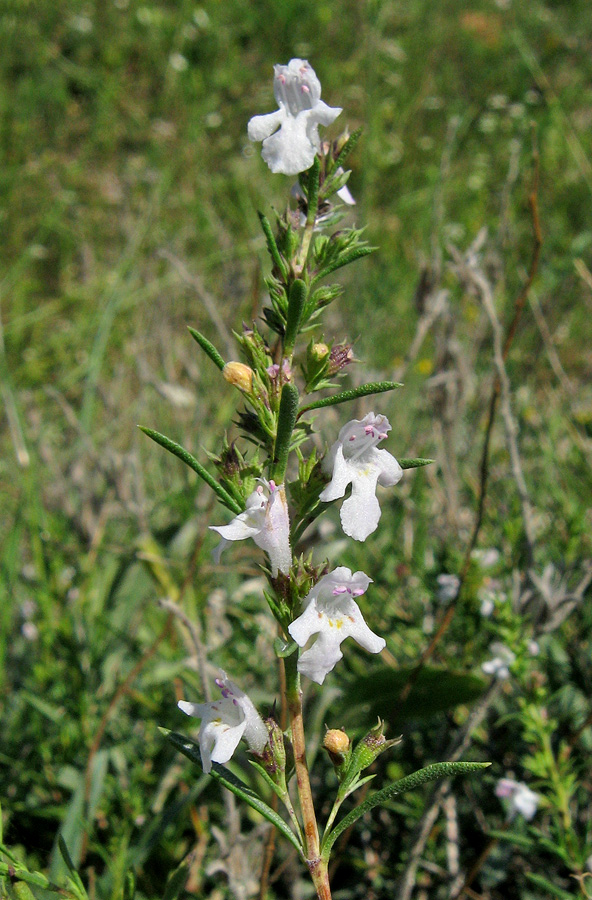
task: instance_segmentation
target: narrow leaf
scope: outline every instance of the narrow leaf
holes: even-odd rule
[[[21,881],[12,884],[12,893],[15,899],[16,900],[36,900],[35,896],[31,890],[25,882]]]
[[[314,282],[323,278],[330,274],[336,270],[349,264],[372,253],[377,248],[371,247],[360,247],[340,256],[332,262],[320,270],[314,277]]]
[[[533,851],[535,847],[535,843],[532,838],[526,835],[516,833],[502,830],[492,830],[487,832],[488,837],[513,844],[522,849],[529,851]]]
[[[0,862],[0,876],[5,876],[12,877],[41,888],[45,890],[73,897],[75,894],[62,888],[57,885],[52,883],[48,878],[40,873],[31,872],[21,867]]]
[[[189,876],[189,868],[187,864],[183,863],[170,874],[166,882],[163,900],[177,900],[184,889]]]
[[[284,340],[284,354],[289,355],[292,353],[302,320],[302,315],[305,305],[307,297],[307,288],[305,283],[301,279],[297,279],[291,284],[289,295],[289,301],[285,335]]]
[[[74,883],[84,894],[86,893],[81,879],[75,867],[65,840],[61,834],[58,837],[58,845],[61,856],[69,871]]]
[[[402,469],[407,469],[420,467],[428,465],[433,463],[436,461],[434,459],[426,458],[399,458],[398,461]]]
[[[212,489],[217,494],[221,501],[225,505],[232,511],[237,514],[243,511],[239,504],[232,497],[189,452],[167,437],[158,432],[143,426],[138,426],[142,432],[181,460],[198,474]]]
[[[286,281],[288,276],[288,268],[280,253],[269,221],[263,213],[259,212],[258,214],[265,237],[268,251],[275,265],[281,274],[282,278]]]
[[[306,224],[310,226],[314,225],[318,210],[319,187],[320,171],[320,161],[318,155],[316,155],[313,164],[308,172],[307,205],[308,205],[307,220]]]
[[[277,431],[274,449],[271,477],[280,485],[284,481],[291,441],[298,413],[299,395],[297,387],[292,383],[285,383],[282,389],[278,418]]]
[[[297,837],[282,818],[253,792],[250,788],[224,767],[214,763],[209,775],[257,811],[283,834],[304,858],[304,850]],[[178,733],[170,732],[165,729],[160,729],[174,746],[189,759],[201,766],[201,758],[196,745],[186,737]]]
[[[574,894],[566,891],[554,885],[545,878],[537,873],[525,872],[526,877],[534,884],[546,891],[554,897],[559,898],[559,900],[574,900]]]
[[[123,894],[123,900],[134,900],[136,892],[136,880],[134,871],[130,869],[126,872],[124,879]]]
[[[206,339],[201,333],[189,326],[187,327],[191,335],[204,351],[221,371],[224,368],[225,362],[220,354],[211,342]]]
[[[444,762],[430,765],[387,786],[369,797],[360,805],[343,818],[331,832],[323,840],[322,855],[325,860],[329,858],[332,847],[340,835],[363,815],[375,806],[384,804],[396,796],[415,789],[424,784],[438,779],[452,777],[456,775],[468,774],[489,767],[491,763],[463,762]]]
[[[362,386],[341,392],[330,397],[318,400],[306,406],[301,409],[299,415],[314,409],[326,407],[338,404],[364,396],[376,394],[403,387],[401,383],[386,381],[381,382],[372,382]]]
[[[361,136],[363,129],[360,127],[353,132],[345,143],[332,168],[332,172],[342,166],[348,156],[353,150],[357,144]]]

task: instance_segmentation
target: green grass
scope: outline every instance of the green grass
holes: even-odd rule
[[[138,431],[137,424],[163,431],[205,463],[235,416],[235,396],[185,330],[193,325],[231,358],[231,331],[260,313],[268,264],[256,210],[282,209],[290,181],[270,174],[245,135],[248,118],[272,110],[271,66],[297,55],[309,58],[323,82],[323,99],[344,109],[340,122],[365,131],[351,161],[356,220],[378,252],[345,273],[346,295],[327,314],[325,337],[352,338],[366,375],[394,378],[422,313],[415,300],[421,272],[441,259],[441,284],[449,293],[448,314],[429,334],[401,389],[375,402],[392,419],[391,451],[401,456],[436,457],[439,466],[411,473],[386,503],[381,530],[363,546],[339,545],[338,531],[329,535],[326,553],[374,577],[373,623],[401,665],[413,665],[426,643],[423,615],[433,607],[437,574],[459,569],[473,520],[487,400],[493,379],[490,332],[477,300],[463,291],[448,267],[448,243],[467,248],[483,225],[488,226],[487,267],[496,284],[496,308],[507,323],[530,261],[532,234],[529,207],[535,141],[539,156],[539,207],[544,243],[534,290],[571,391],[558,378],[528,304],[508,361],[525,473],[536,514],[538,573],[551,562],[573,587],[590,557],[592,289],[581,272],[592,268],[591,21],[585,0],[527,3],[322,0],[314,2],[78,2],[32,3],[11,1],[0,10],[0,281],[2,420],[0,439],[0,719],[0,770],[5,840],[32,869],[64,873],[55,844],[59,828],[96,898],[121,897],[126,868],[136,868],[139,897],[162,897],[167,874],[197,845],[206,862],[194,864],[189,884],[194,897],[231,897],[225,876],[204,874],[220,852],[211,828],[225,816],[219,792],[166,746],[156,727],[188,728],[174,704],[180,696],[195,697],[198,683],[183,632],[155,602],[172,592],[202,630],[213,664],[226,666],[264,708],[274,697],[272,637],[256,583],[237,599],[236,591],[259,571],[250,547],[232,548],[220,569],[212,565],[209,525],[226,515],[192,474]],[[520,695],[537,698],[557,720],[556,750],[590,715],[590,594],[557,632],[543,640],[537,668],[504,696],[474,739],[478,758],[494,760],[493,776],[459,792],[461,858],[469,869],[487,838],[471,843],[477,809],[498,829],[504,817],[492,781],[511,769],[520,778],[533,745],[513,718]],[[492,443],[490,494],[480,546],[499,549],[500,561],[492,573],[473,566],[470,593],[440,647],[436,662],[454,671],[478,672],[491,638],[476,610],[483,581],[525,575],[522,524],[500,419]],[[476,884],[496,899],[539,897],[522,873],[528,865],[565,890],[573,887],[566,867],[539,843],[527,854],[494,852]],[[448,714],[396,724],[407,738],[390,765],[402,774],[437,758],[468,711],[452,700]],[[415,794],[370,833],[390,838],[375,867],[375,896],[392,896],[400,852],[407,848],[425,795]],[[342,898],[366,896],[364,837],[350,843],[336,885]],[[576,739],[572,757],[581,792],[571,805],[574,833],[583,835],[591,728]],[[368,658],[352,653],[332,684],[367,674]],[[429,379],[460,367],[457,402]],[[336,727],[319,693],[310,691],[309,717]],[[339,409],[317,418],[328,441],[344,420]],[[429,857],[445,867],[444,840],[434,835]],[[419,879],[436,898],[442,882],[420,869]],[[278,880],[268,896],[288,897],[288,880]],[[554,838],[549,812],[535,822]],[[214,298],[216,323],[203,298]],[[38,636],[23,628],[27,614]],[[457,471],[445,476],[448,456]]]

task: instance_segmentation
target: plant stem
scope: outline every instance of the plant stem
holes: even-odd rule
[[[318,900],[332,900],[326,861],[321,858],[319,834],[313,801],[307,762],[302,705],[302,695],[297,667],[297,653],[284,659],[286,678],[286,699],[290,722],[298,792],[304,828],[306,860],[317,894]]]

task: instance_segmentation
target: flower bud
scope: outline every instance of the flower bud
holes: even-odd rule
[[[322,746],[328,753],[334,765],[338,765],[342,763],[349,752],[351,744],[350,737],[341,729],[329,729],[325,735]]]
[[[240,362],[232,361],[227,363],[222,371],[223,376],[226,381],[245,393],[249,393],[252,391],[253,379],[253,370],[248,366]]]
[[[340,134],[333,143],[333,156],[335,160],[336,160],[346,144],[350,137],[349,129],[346,128],[341,135]]]
[[[351,756],[351,742],[349,737],[343,729],[328,729],[325,735],[322,746],[327,751],[335,770],[335,772],[340,782],[342,781],[349,767]]]
[[[331,350],[329,359],[328,372],[329,376],[332,376],[351,363],[354,359],[353,349],[351,345],[346,343],[334,345]]]
[[[387,740],[384,736],[384,722],[379,719],[376,726],[370,730],[357,746],[355,751],[356,763],[356,768],[361,771],[371,765],[381,753],[400,742],[402,738]]]
[[[269,716],[264,721],[269,737],[268,742],[265,746],[262,753],[258,755],[257,762],[272,780],[280,795],[288,796],[287,781],[293,772],[293,753],[290,741],[284,735],[281,728],[273,716]]]
[[[314,343],[310,348],[310,355],[311,359],[317,362],[321,362],[324,361],[330,352],[329,347],[324,343]]]

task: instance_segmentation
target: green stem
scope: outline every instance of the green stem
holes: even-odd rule
[[[296,267],[297,274],[301,274],[305,269],[307,261],[315,226],[318,209],[319,182],[320,174],[320,158],[316,156],[313,164],[308,171],[308,192],[307,199],[308,207],[307,218],[297,262]]]

